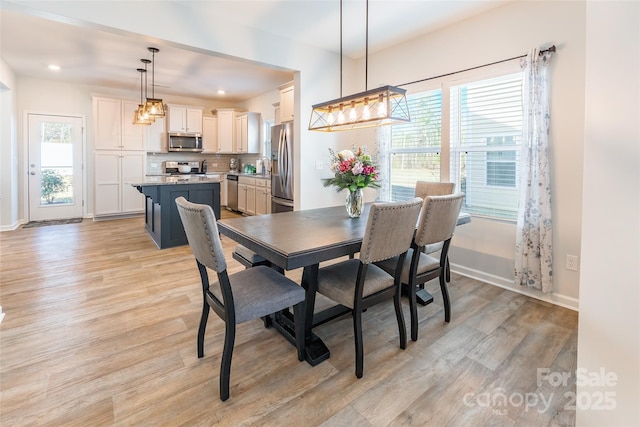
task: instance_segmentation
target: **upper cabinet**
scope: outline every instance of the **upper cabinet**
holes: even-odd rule
[[[94,149],[119,150],[145,150],[145,126],[137,125],[133,125],[133,115],[138,106],[136,101],[123,100],[114,98],[98,97],[93,97],[94,134]]]
[[[261,114],[254,112],[239,112],[229,108],[222,108],[215,110],[217,121],[217,153],[224,154],[237,154],[260,153],[260,138]],[[206,141],[203,134],[203,140],[206,146]]]
[[[175,105],[168,105],[169,114],[168,132],[175,133],[202,133],[202,108],[191,107]]]
[[[202,137],[203,147],[203,153],[218,153],[218,132],[217,117],[203,117],[202,121],[203,121]]]
[[[217,121],[217,133],[218,137],[217,141],[218,147],[218,153],[234,153],[235,113],[233,109],[216,109]]]
[[[246,153],[260,153],[260,129],[261,117],[260,113],[250,112],[245,113],[240,113],[236,115],[235,144],[235,152],[243,154]]]
[[[145,127],[146,133],[146,151],[156,153],[164,153],[168,152],[166,124],[166,120],[163,116],[162,118],[156,118],[154,123]]]
[[[279,106],[280,122],[288,122],[294,120],[294,89],[293,82],[287,83],[287,85],[280,87],[280,104]]]

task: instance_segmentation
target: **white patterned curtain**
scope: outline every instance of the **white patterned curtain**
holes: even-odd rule
[[[391,171],[390,164],[390,158],[389,154],[391,147],[391,126],[378,126],[376,129],[376,142],[377,154],[376,159],[378,167],[381,187],[378,190],[378,200],[387,201],[391,201],[391,184],[390,175]]]
[[[520,160],[520,199],[517,223],[515,264],[515,284],[539,289],[546,293],[553,291],[552,270],[552,229],[551,206],[551,184],[549,154],[549,116],[547,70],[551,57],[551,52],[546,52],[541,55],[539,49],[532,49],[524,61],[523,91],[524,114],[522,150]]]

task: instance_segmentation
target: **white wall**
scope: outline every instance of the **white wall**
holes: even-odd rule
[[[581,426],[640,426],[640,146],[640,2],[587,2],[586,24],[587,22],[585,133],[583,219],[582,228],[582,253],[578,350],[578,368],[597,375],[602,370],[617,377],[609,386],[601,387],[578,383],[577,392],[584,402],[600,402],[607,392],[616,410],[593,410],[587,405],[578,408],[576,425]],[[611,408],[604,400],[604,408]]]
[[[398,84],[523,54],[531,47],[555,42],[559,50],[553,61],[551,72],[551,126],[554,202],[555,293],[546,297],[569,306],[577,306],[579,274],[564,269],[564,254],[580,254],[582,162],[584,126],[584,60],[585,2],[531,2],[523,1],[506,5],[387,50],[369,55],[369,87],[380,84]],[[306,131],[312,104],[339,97],[340,89],[337,79],[339,67],[337,55],[228,23],[214,21],[212,9],[204,3],[184,3],[154,2],[151,9],[147,3],[96,2],[34,2],[30,5],[71,17],[116,28],[120,31],[131,31],[131,40],[143,39],[141,34],[207,51],[221,53],[297,70],[295,80],[296,140],[296,210],[344,203],[344,195],[322,186],[322,178],[328,177],[328,147],[339,149],[362,144],[372,147],[375,136],[368,130],[326,134]],[[512,286],[514,224],[476,220],[457,231],[451,255],[460,270],[500,285]],[[344,69],[345,82],[344,95],[363,90],[364,67],[345,58]],[[40,109],[35,87],[23,96],[20,109]],[[324,161],[323,170],[316,170],[316,159]],[[120,8],[126,8],[128,18],[123,18]],[[87,123],[91,130],[90,116],[87,112]],[[72,96],[83,96],[71,89]],[[88,147],[92,146],[88,133]]]
[[[294,80],[296,88],[295,99],[296,118],[294,131],[295,137],[297,167],[294,181],[298,183],[295,190],[295,209],[309,208],[335,204],[337,199],[331,189],[323,188],[321,180],[324,171],[315,169],[315,160],[327,158],[327,147],[336,147],[340,139],[336,134],[326,134],[307,131],[311,105],[339,96],[339,86],[336,79],[340,58],[334,53],[308,46],[231,22],[217,19],[214,2],[56,2],[36,1],[28,3],[30,7],[61,16],[68,22],[78,21],[84,25],[100,25],[102,29],[109,31],[127,32],[132,42],[139,41],[141,46],[145,46],[150,37],[159,40],[159,46],[166,42],[188,46],[206,52],[214,52],[299,71]],[[350,61],[346,59],[345,69]]]
[[[16,115],[17,111],[17,91],[16,78],[14,72],[4,61],[0,59],[0,231],[14,229],[19,225],[18,202],[18,144]]]
[[[17,133],[15,150],[21,161],[16,160],[16,166],[14,172],[16,176],[13,182],[16,191],[15,216],[14,222],[17,224],[28,221],[27,202],[26,173],[17,173],[16,171],[26,171],[27,155],[27,142],[24,133],[24,113],[29,112],[47,114],[59,114],[85,117],[87,126],[85,133],[85,167],[87,171],[85,216],[92,216],[94,203],[93,190],[94,186],[93,177],[93,135],[92,96],[97,95],[128,99],[136,99],[137,93],[129,91],[119,91],[102,87],[93,87],[56,82],[51,80],[37,79],[29,77],[19,77],[14,92],[18,94],[17,99]],[[201,99],[163,95],[162,93],[157,93],[167,103],[203,107],[203,115],[211,115],[211,109],[231,106]],[[5,205],[11,206],[10,202]]]
[[[579,274],[565,269],[565,254],[580,255],[581,202],[582,190],[582,161],[584,130],[584,61],[585,39],[585,2],[561,2],[519,1],[502,6],[408,42],[371,55],[369,59],[369,80],[375,84],[400,84],[469,68],[525,54],[533,47],[555,44],[559,50],[553,58],[550,70],[551,99],[551,148],[554,236],[554,294],[544,294],[513,285],[515,224],[474,219],[471,224],[458,228],[450,252],[456,270],[489,282],[528,293],[576,309],[579,293]],[[425,90],[426,85],[438,87],[439,81],[405,86],[408,92]],[[470,73],[456,75],[448,79],[467,77]],[[488,71],[479,70],[471,73],[478,75]]]

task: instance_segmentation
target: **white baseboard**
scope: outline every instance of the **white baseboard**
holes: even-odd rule
[[[25,221],[19,220],[18,221],[10,225],[8,225],[0,226],[0,232],[11,231],[13,231],[20,227],[22,225],[26,223]]]
[[[576,311],[579,311],[579,300],[575,298],[555,293],[548,293],[546,294],[534,289],[516,286],[512,279],[508,279],[496,276],[477,270],[451,263],[451,271],[461,275],[467,277],[512,291],[556,305]]]

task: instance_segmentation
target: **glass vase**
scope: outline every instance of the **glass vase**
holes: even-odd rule
[[[348,191],[345,202],[346,210],[350,218],[356,218],[360,216],[362,212],[363,204],[363,189],[358,189],[355,191]]]

